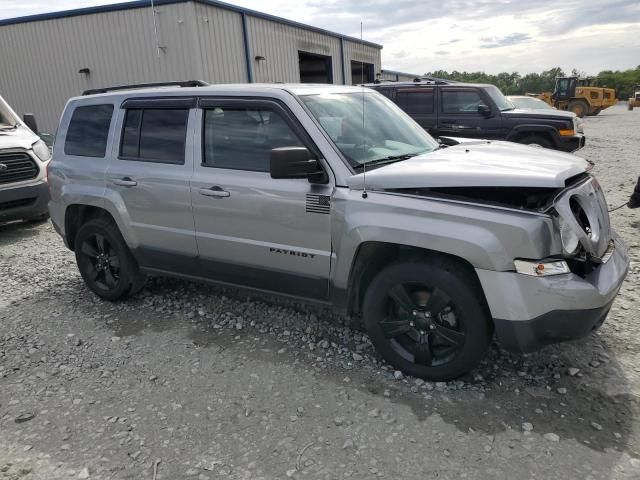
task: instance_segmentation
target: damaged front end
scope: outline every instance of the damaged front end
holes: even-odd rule
[[[447,200],[456,201],[542,213],[547,213],[551,211],[557,198],[569,188],[591,178],[586,172],[567,179],[563,188],[543,187],[476,186],[470,187],[459,187],[405,188],[385,189],[390,192]]]
[[[539,262],[566,262],[566,273],[571,272],[584,278],[612,256],[614,247],[606,200],[598,181],[585,172],[567,179],[564,188],[538,187],[447,187],[400,189],[388,189],[387,191],[448,201],[468,203],[547,215],[552,218],[563,251]],[[529,261],[533,267],[532,271],[543,274],[535,268],[543,264],[536,261]],[[563,273],[563,270],[556,270],[556,274]],[[546,275],[555,274],[547,270]]]

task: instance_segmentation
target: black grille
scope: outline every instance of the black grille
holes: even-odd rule
[[[314,194],[306,194],[306,212],[311,213],[330,214],[330,198],[329,196]]]
[[[28,180],[35,178],[39,172],[39,168],[33,159],[25,153],[12,153],[10,154],[4,154],[0,155],[0,184],[4,184]]]
[[[36,202],[36,197],[31,198],[16,200],[4,202],[0,202],[0,211],[29,206]]]

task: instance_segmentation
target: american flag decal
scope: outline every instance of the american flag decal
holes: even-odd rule
[[[330,197],[325,195],[311,194],[306,194],[306,213],[311,213],[330,214]]]

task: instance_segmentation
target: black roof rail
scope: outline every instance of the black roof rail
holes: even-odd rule
[[[81,95],[92,95],[110,92],[111,91],[145,88],[164,87],[176,86],[177,87],[200,87],[209,86],[210,84],[202,80],[188,80],[186,81],[179,81],[161,82],[138,84],[123,85],[93,89],[85,90]]]
[[[425,81],[432,82],[435,84],[443,84],[460,83],[456,81],[432,77],[428,77],[424,76],[426,77],[417,77],[412,80],[416,83]]]

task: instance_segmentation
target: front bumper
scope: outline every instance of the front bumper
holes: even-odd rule
[[[34,184],[24,186],[8,188],[6,186],[0,189],[0,222],[31,218],[43,215],[48,212],[49,190],[46,182],[41,181]]]
[[[609,260],[584,277],[572,273],[564,275],[541,277],[523,275],[513,272],[499,272],[476,269],[493,318],[498,340],[507,350],[526,352],[535,351],[547,344],[580,338],[587,335],[603,323],[628,271],[629,263],[627,248],[623,241],[614,233],[615,250]]]
[[[578,134],[571,136],[557,136],[556,144],[556,148],[561,151],[568,152],[573,152],[578,150],[584,147],[586,143],[586,138],[584,134]]]

